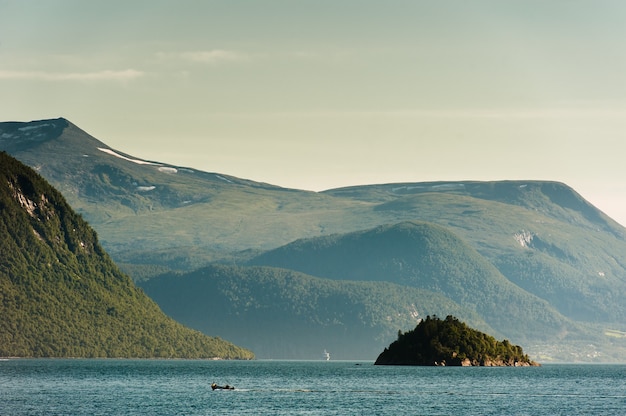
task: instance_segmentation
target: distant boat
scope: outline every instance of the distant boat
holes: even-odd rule
[[[232,386],[230,386],[227,384],[224,386],[220,386],[213,382],[211,386],[213,390],[233,390],[236,388]]]
[[[323,354],[323,358],[327,361],[331,360],[330,359],[330,353],[325,350],[324,350]]]

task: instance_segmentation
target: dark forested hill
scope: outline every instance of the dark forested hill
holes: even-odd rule
[[[183,274],[176,273],[168,274],[140,283],[147,294],[157,301],[166,313],[183,323],[207,333],[215,334],[254,350],[258,357],[271,358],[319,359],[324,348],[332,353],[333,359],[372,359],[393,339],[400,328],[413,328],[420,319],[428,315],[451,311],[474,325],[490,331],[490,327],[470,308],[464,308],[442,295],[421,289],[405,287],[385,282],[369,282],[341,281],[316,278],[289,270],[265,267],[242,267],[215,265],[192,272]]]
[[[0,356],[41,357],[126,357],[253,358],[252,353],[220,339],[209,337],[183,326],[164,315],[154,302],[135,286],[129,278],[121,273],[100,246],[95,232],[67,204],[62,196],[34,171],[1,151],[0,156],[0,317]]]
[[[522,347],[511,344],[508,340],[498,341],[492,336],[474,329],[449,314],[444,321],[437,317],[427,317],[418,324],[413,330],[398,334],[398,339],[382,352],[374,364],[381,365],[462,366],[534,366],[539,365],[530,359],[523,351]]]

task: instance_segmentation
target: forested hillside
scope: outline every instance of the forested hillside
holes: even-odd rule
[[[157,301],[166,313],[183,323],[207,333],[216,334],[245,347],[253,348],[259,358],[320,358],[324,348],[331,352],[333,359],[372,359],[393,339],[399,328],[413,328],[420,319],[430,314],[452,313],[487,331],[494,331],[470,308],[462,307],[444,296],[427,290],[406,287],[386,282],[341,281],[317,278],[289,270],[265,267],[249,267],[215,265],[192,272],[166,274],[140,284],[147,294]]]
[[[157,305],[120,272],[99,244],[96,234],[81,217],[73,212],[62,196],[34,171],[2,152],[0,156],[0,317],[0,356],[39,357],[122,357],[253,358],[253,353],[218,338],[212,338],[185,327],[164,315]]]
[[[399,224],[382,226],[358,232],[301,240],[267,252],[249,262],[253,264],[287,268],[316,276],[335,279],[352,280],[387,281],[437,292],[464,306],[474,308],[493,328],[522,342],[528,339],[539,340],[556,333],[574,331],[573,325],[546,302],[515,286],[477,252],[457,236],[441,226],[422,222],[404,222]]]

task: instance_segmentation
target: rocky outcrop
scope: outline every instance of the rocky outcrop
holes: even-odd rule
[[[475,359],[471,360],[468,358],[461,359],[454,357],[449,360],[444,360],[433,364],[437,366],[455,366],[470,367],[474,366],[491,367],[519,367],[540,366],[537,362],[530,360],[529,361],[512,359],[505,360],[501,358],[484,358],[479,360]]]

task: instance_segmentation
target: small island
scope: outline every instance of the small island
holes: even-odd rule
[[[539,364],[529,359],[520,346],[510,344],[509,340],[498,341],[492,336],[471,328],[453,316],[447,316],[444,321],[435,316],[429,316],[418,324],[414,330],[403,333],[399,331],[398,338],[378,356],[375,365],[449,366],[539,366]]]

